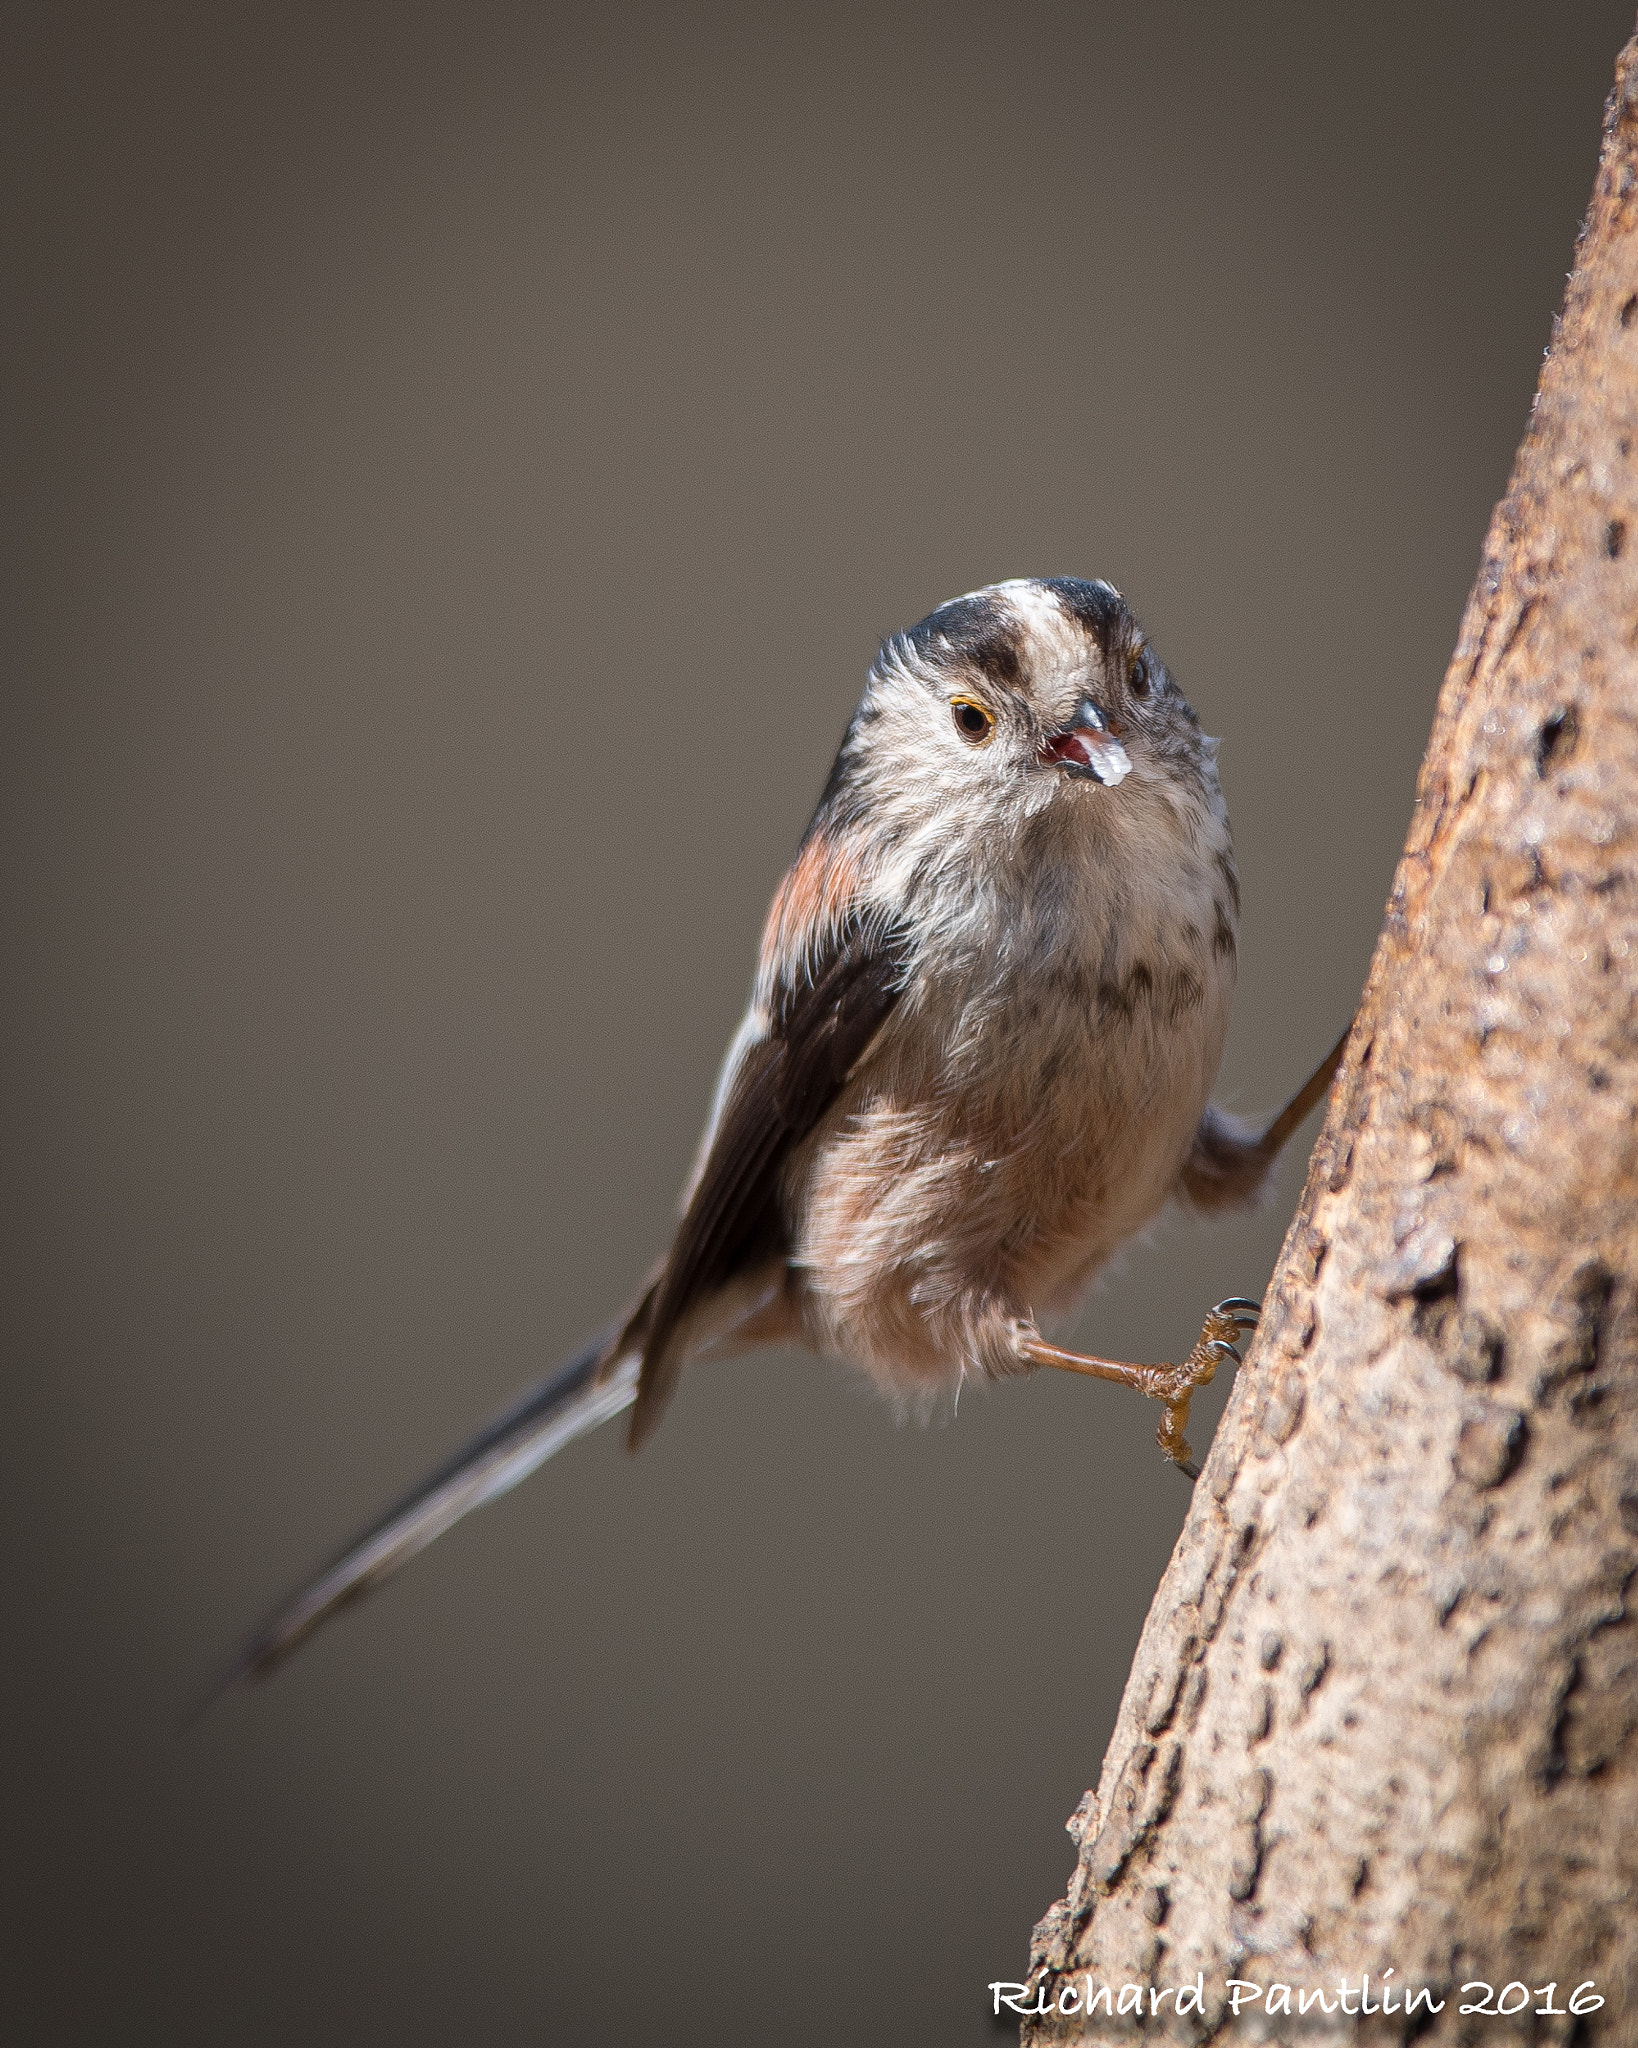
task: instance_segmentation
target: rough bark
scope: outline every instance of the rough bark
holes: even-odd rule
[[[1061,2016],[1105,1984],[1173,1990],[1142,2022],[1153,2038],[1638,2041],[1638,1489],[1638,50],[1621,55],[1590,214],[1508,494],[1497,510],[1437,711],[1408,836],[1354,1032],[1253,1346],[1144,1630],[1099,1784],[1070,1826],[1081,1847],[1070,1889],[1037,1929],[1027,2042],[1131,2038],[1136,2020]],[[1262,1999],[1231,2015],[1227,1980],[1351,1993],[1332,2017],[1267,2017]],[[1517,2018],[1460,2015],[1468,1980],[1531,1993]],[[1444,2011],[1359,2013],[1362,1972],[1376,2004],[1387,1970],[1392,1995],[1427,1985]],[[1587,1978],[1607,2002],[1588,2017],[1533,2017],[1550,1982],[1559,2008]],[[1175,1993],[1199,1977],[1204,2011],[1175,2016]]]

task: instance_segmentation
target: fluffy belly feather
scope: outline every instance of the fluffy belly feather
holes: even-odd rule
[[[793,1167],[788,1186],[801,1193],[791,1235],[798,1312],[809,1344],[863,1363],[887,1390],[914,1399],[934,1395],[974,1368],[998,1377],[1024,1369],[1015,1349],[1018,1325],[1068,1309],[1114,1251],[1147,1223],[1170,1195],[1206,1103],[1221,1052],[1232,990],[1232,963],[1194,964],[1172,976],[1145,975],[1112,991],[1069,971],[1018,996],[1003,985],[958,1005],[919,1002],[847,1090]]]

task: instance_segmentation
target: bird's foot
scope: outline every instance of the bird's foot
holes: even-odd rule
[[[1243,1360],[1239,1345],[1242,1335],[1255,1328],[1259,1313],[1258,1305],[1243,1297],[1232,1297],[1216,1305],[1205,1318],[1199,1339],[1181,1365],[1155,1368],[1157,1382],[1152,1393],[1166,1404],[1156,1438],[1164,1455],[1192,1480],[1200,1476],[1185,1435],[1193,1392],[1211,1382],[1219,1364],[1227,1360],[1237,1365]]]
[[[1216,1305],[1206,1316],[1199,1339],[1182,1363],[1145,1366],[1121,1363],[1064,1351],[1035,1336],[1022,1347],[1029,1361],[1125,1384],[1165,1404],[1157,1439],[1163,1454],[1193,1480],[1200,1476],[1185,1435],[1193,1393],[1212,1380],[1224,1359],[1240,1364],[1240,1338],[1257,1325],[1259,1305],[1243,1297],[1232,1297]]]

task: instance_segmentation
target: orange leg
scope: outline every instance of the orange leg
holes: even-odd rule
[[[1096,1358],[1060,1349],[1038,1336],[1026,1339],[1020,1348],[1030,1362],[1122,1384],[1163,1402],[1166,1409],[1156,1437],[1164,1455],[1194,1480],[1200,1475],[1184,1436],[1193,1392],[1213,1380],[1218,1364],[1226,1358],[1240,1364],[1241,1355],[1237,1347],[1241,1334],[1254,1328],[1259,1314],[1257,1303],[1236,1296],[1218,1304],[1206,1317],[1199,1340],[1181,1364],[1136,1365]]]

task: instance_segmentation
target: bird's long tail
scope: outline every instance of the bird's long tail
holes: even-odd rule
[[[612,1324],[556,1369],[531,1386],[381,1516],[299,1592],[281,1606],[206,1694],[198,1711],[242,1679],[265,1677],[324,1621],[374,1588],[462,1517],[513,1487],[562,1447],[628,1408],[637,1395],[641,1349],[633,1334],[636,1316]]]

